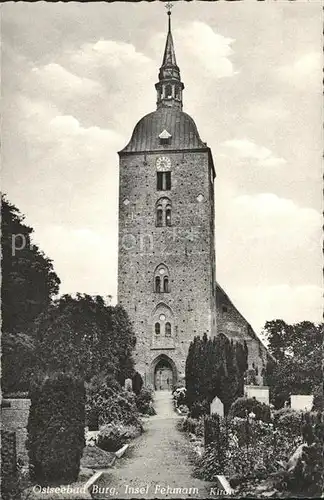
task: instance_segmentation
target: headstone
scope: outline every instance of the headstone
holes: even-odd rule
[[[244,385],[244,396],[248,398],[254,398],[258,401],[265,404],[269,405],[269,387],[265,386],[248,385]]]
[[[217,414],[222,417],[224,416],[224,406],[221,400],[216,396],[212,401],[210,405],[210,414]]]
[[[131,392],[133,391],[132,380],[129,378],[125,380],[125,382],[124,387],[126,391]]]
[[[291,405],[291,409],[298,411],[311,411],[313,404],[314,395],[291,395],[290,397]]]

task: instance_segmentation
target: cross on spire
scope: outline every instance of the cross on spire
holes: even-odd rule
[[[171,15],[171,10],[173,6],[174,5],[170,2],[167,2],[165,5],[166,10],[167,8],[167,14],[170,15]]]
[[[167,8],[168,22],[168,33],[171,33],[171,10],[173,6],[173,4],[171,2],[167,2],[165,5],[166,10]]]
[[[163,58],[162,65],[159,72],[159,82],[155,85],[158,94],[157,103],[158,108],[161,107],[174,107],[182,109],[182,91],[184,87],[180,77],[180,71],[177,65],[171,28],[171,11],[173,4],[169,1],[165,3],[165,8],[167,9],[168,21],[168,29],[166,43]]]

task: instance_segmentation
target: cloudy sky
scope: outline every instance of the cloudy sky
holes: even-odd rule
[[[305,320],[320,321],[322,314],[321,249],[321,212],[322,98],[321,94],[322,42],[321,2],[177,2],[173,10],[173,30],[177,59],[184,85],[184,110],[194,117],[202,139],[212,148],[217,173],[216,197],[217,279],[259,334],[266,320],[282,318],[289,322]],[[55,270],[62,280],[61,293],[81,292],[117,296],[117,236],[118,152],[128,141],[135,123],[145,114],[155,109],[155,84],[165,43],[167,17],[162,3],[27,3],[2,3],[3,190],[26,216],[26,221],[35,228],[35,240],[54,262]]]

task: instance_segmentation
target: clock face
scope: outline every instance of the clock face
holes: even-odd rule
[[[163,171],[170,170],[171,166],[171,161],[168,157],[164,156],[162,156],[158,158],[156,162],[156,167],[158,171]]]

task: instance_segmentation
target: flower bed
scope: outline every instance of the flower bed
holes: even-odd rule
[[[197,462],[195,475],[202,479],[212,481],[216,480],[216,476],[222,474],[229,478],[232,487],[237,487],[240,496],[250,495],[253,488],[258,492],[256,497],[276,493],[280,496],[289,496],[291,493],[316,496],[321,492],[322,472],[322,466],[321,451],[323,447],[324,434],[323,429],[324,424],[322,415],[313,416],[307,415],[301,416],[297,426],[288,427],[286,422],[280,422],[281,416],[272,423],[257,421],[250,417],[242,418],[237,417],[233,418],[206,417],[205,426],[205,438],[206,446],[204,454]],[[192,426],[189,420],[183,427]],[[208,428],[215,426],[212,430]]]

